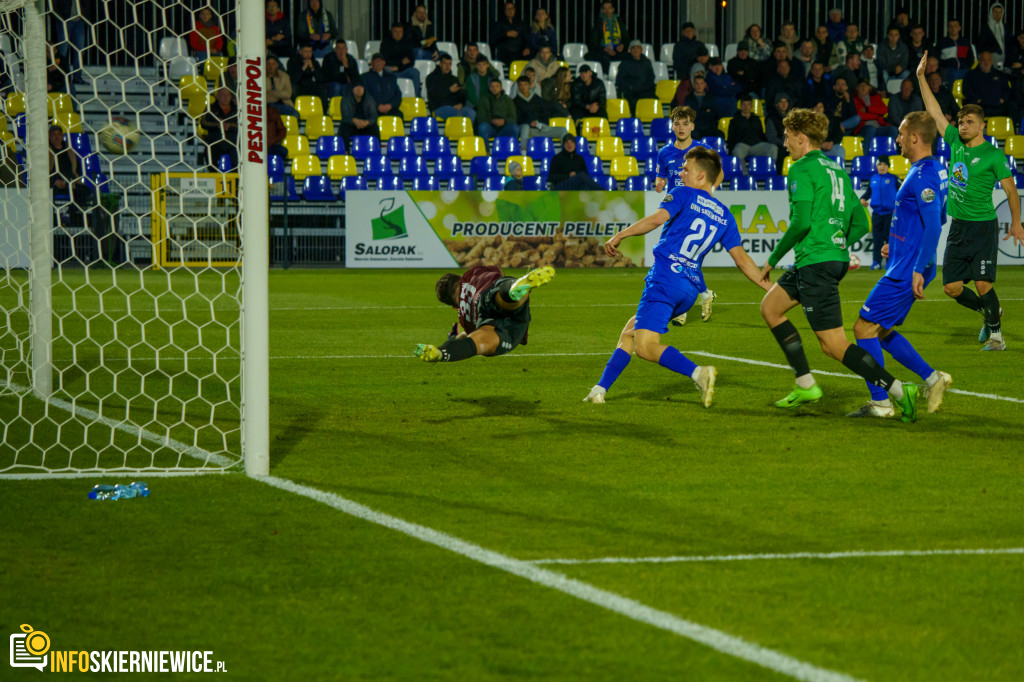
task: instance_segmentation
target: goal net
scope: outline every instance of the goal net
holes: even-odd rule
[[[266,178],[261,151],[238,154],[249,125],[238,89],[247,87],[242,59],[262,70],[263,18],[262,2],[172,0],[40,2],[0,0],[0,87],[4,108],[0,129],[0,477],[140,471],[222,472],[242,463],[245,440],[266,430],[265,264],[249,277],[246,232],[266,230]],[[249,402],[264,425],[247,433],[246,396],[264,394]],[[264,376],[245,377],[243,367],[256,367]],[[262,75],[247,85],[262,95]]]

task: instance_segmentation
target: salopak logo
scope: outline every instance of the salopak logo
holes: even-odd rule
[[[404,204],[393,210],[395,202],[394,198],[387,198],[380,201],[381,210],[379,218],[373,219],[371,223],[372,231],[372,240],[376,241],[407,238],[408,234],[404,214]]]

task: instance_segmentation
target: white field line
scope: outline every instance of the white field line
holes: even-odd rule
[[[816,682],[848,682],[855,679],[844,674],[819,667],[715,629],[676,616],[592,585],[476,545],[439,531],[385,514],[335,494],[319,490],[276,477],[257,477],[256,480],[329,506],[350,515],[379,525],[486,565],[517,576],[635,620],[681,636],[709,647],[724,654],[744,660],[795,679]]]
[[[9,474],[0,472],[0,480],[44,480],[67,479],[120,478],[164,478],[197,476],[213,474],[223,474],[234,473],[226,469],[189,469],[177,471],[163,470],[131,469],[110,469],[105,470],[61,472],[31,473]]]
[[[988,555],[1024,555],[1024,548],[910,550],[850,551],[816,553],[812,552],[720,555],[695,556],[691,555],[655,557],[608,557],[588,559],[565,559],[561,558],[533,560],[527,563],[538,565],[626,564],[728,562],[772,560],[827,560],[871,558],[953,556]]]

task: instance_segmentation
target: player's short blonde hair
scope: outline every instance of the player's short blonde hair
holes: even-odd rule
[[[908,114],[904,117],[904,121],[907,125],[907,131],[918,134],[923,142],[930,145],[933,143],[937,135],[937,127],[931,115],[924,111],[916,111]]]
[[[696,116],[695,110],[688,106],[679,106],[681,107],[676,107],[671,111],[670,118],[673,123],[678,119],[688,120],[691,122],[695,122]]]
[[[792,110],[783,121],[784,129],[788,132],[806,135],[813,146],[819,147],[828,135],[829,120],[826,115],[806,108],[798,108]]]

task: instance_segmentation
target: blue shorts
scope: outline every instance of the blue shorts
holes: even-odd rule
[[[696,286],[686,286],[679,288],[656,282],[647,282],[637,309],[635,324],[635,329],[642,329],[651,331],[661,334],[667,333],[670,320],[688,310],[692,307],[699,293]]]
[[[912,281],[896,280],[883,276],[874,287],[859,312],[860,317],[888,329],[903,324],[915,300],[912,288]],[[933,265],[924,274],[926,287],[935,277],[936,272]]]

